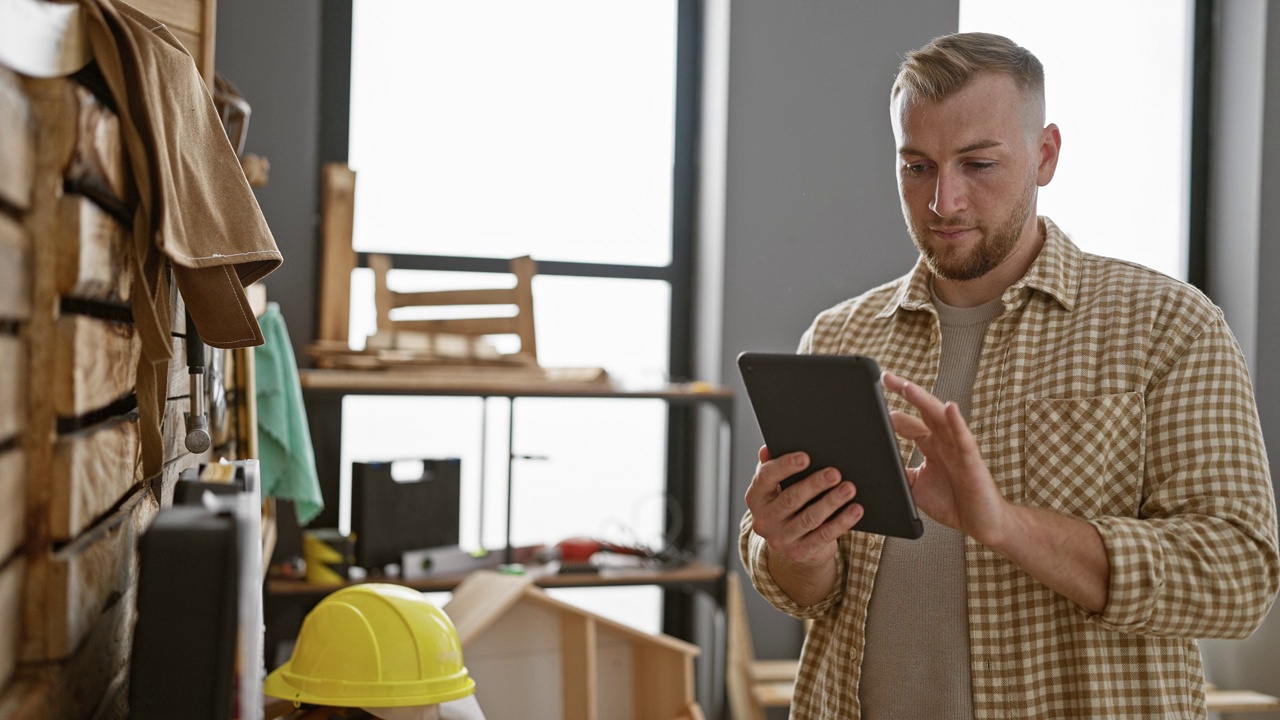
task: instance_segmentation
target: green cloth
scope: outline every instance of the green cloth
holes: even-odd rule
[[[324,506],[316,470],[313,448],[295,358],[284,320],[277,303],[270,302],[259,322],[265,341],[255,352],[260,470],[263,496],[291,500],[295,504],[298,523],[303,526],[321,512]]]

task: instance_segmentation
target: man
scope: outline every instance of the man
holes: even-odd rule
[[[820,313],[801,340],[800,353],[872,355],[882,366],[896,433],[915,447],[907,475],[927,527],[915,542],[853,531],[864,511],[856,502],[857,476],[843,480],[833,468],[820,468],[783,492],[779,481],[808,466],[803,452],[771,459],[762,447],[739,538],[742,558],[759,592],[785,613],[814,620],[802,653],[792,719],[917,718],[1206,717],[1203,674],[1196,637],[1246,637],[1261,623],[1275,598],[1280,577],[1274,495],[1246,366],[1220,311],[1192,287],[1133,264],[1084,254],[1047,218],[1036,216],[1037,191],[1053,178],[1061,144],[1059,128],[1045,124],[1043,68],[1032,54],[1001,36],[970,33],[945,36],[906,56],[891,93],[891,117],[898,154],[898,184],[904,218],[921,258],[909,275]]]

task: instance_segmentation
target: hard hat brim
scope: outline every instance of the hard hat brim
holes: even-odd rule
[[[327,680],[323,683],[329,690],[320,693],[305,687],[307,683],[292,672],[291,660],[270,673],[264,682],[263,691],[266,695],[288,701],[336,707],[408,707],[439,704],[474,695],[475,683],[467,674],[465,668],[454,678],[396,683],[378,682],[374,688],[365,683],[347,683]]]

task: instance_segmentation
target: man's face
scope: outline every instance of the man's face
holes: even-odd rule
[[[1041,171],[1039,114],[1028,108],[1012,77],[988,72],[975,78],[968,86],[941,102],[907,101],[901,94],[892,105],[893,128],[899,153],[898,185],[904,217],[913,240],[932,271],[943,280],[965,281],[980,278],[999,266],[1023,243],[1038,237],[1035,213],[1037,187],[1049,181]]]

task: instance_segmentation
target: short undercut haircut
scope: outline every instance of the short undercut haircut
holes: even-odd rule
[[[952,34],[936,38],[923,48],[906,53],[891,91],[891,102],[905,93],[907,102],[923,100],[940,103],[965,87],[978,75],[984,73],[1000,73],[1010,76],[1024,95],[1037,100],[1043,107],[1044,89],[1044,72],[1042,63],[1029,51],[1003,36],[989,33],[972,32]]]

